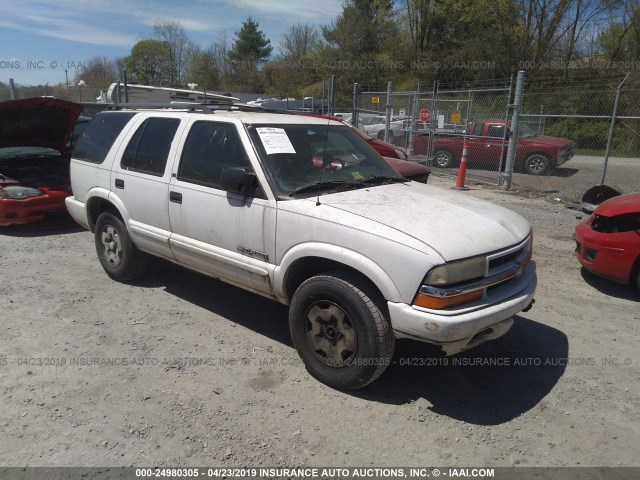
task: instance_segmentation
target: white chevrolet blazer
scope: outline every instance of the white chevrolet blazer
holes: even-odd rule
[[[358,135],[342,123],[319,118],[266,112],[252,107],[224,103],[213,107],[119,108],[96,115],[77,144],[71,163],[72,196],[65,201],[73,219],[94,233],[99,262],[110,277],[123,283],[143,274],[149,254],[160,257],[288,305],[292,341],[310,373],[322,382],[340,388],[359,388],[375,380],[391,362],[396,338],[410,338],[439,345],[448,356],[505,334],[512,325],[514,315],[531,307],[536,286],[535,264],[531,261],[532,231],[526,219],[502,207],[455,192],[405,180]]]

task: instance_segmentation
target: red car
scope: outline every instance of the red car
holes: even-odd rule
[[[608,200],[599,205],[588,219],[576,226],[575,232],[576,244],[575,255],[582,265],[588,270],[597,275],[622,283],[636,285],[640,290],[640,192],[615,197]]]
[[[76,121],[85,107],[76,103],[50,98],[31,98],[9,101],[0,103],[0,226],[15,224],[23,224],[42,220],[46,214],[66,211],[65,198],[70,195],[69,163],[70,159],[71,141]]]
[[[515,166],[526,173],[533,175],[542,175],[570,160],[574,154],[574,144],[569,140],[551,136],[539,135],[525,124],[521,124],[515,157]],[[505,134],[509,134],[509,130],[505,131],[505,125],[510,128],[510,124],[502,120],[472,121],[467,128],[468,154],[468,160],[471,165],[497,167],[501,160],[506,158],[508,143]],[[437,133],[432,138],[427,134],[418,135],[414,140],[414,153],[421,155],[429,154],[429,146],[433,141],[433,158],[434,166],[442,168],[451,168],[458,164],[462,156],[465,139],[462,133]]]
[[[341,122],[353,129],[357,133],[375,150],[400,174],[409,180],[426,183],[431,172],[431,169],[421,164],[415,162],[409,161],[405,150],[387,142],[372,138],[362,132],[348,123],[339,118],[326,115],[307,114],[302,115],[334,120]]]

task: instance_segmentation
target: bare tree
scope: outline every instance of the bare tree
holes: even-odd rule
[[[407,0],[406,4],[407,16],[411,38],[416,59],[419,60],[429,47],[434,25],[434,0]]]
[[[170,83],[174,86],[181,86],[188,71],[192,54],[195,50],[195,46],[188,38],[182,25],[178,21],[161,19],[154,22],[153,33],[155,38],[169,43],[170,47]]]
[[[592,26],[600,22],[604,17],[608,10],[606,3],[600,0],[575,0],[571,16],[568,20],[563,49],[565,53],[565,66],[578,55],[586,52],[580,48],[588,43],[588,39],[583,38],[587,32],[587,27]]]
[[[81,79],[84,80],[86,84],[98,88],[108,88],[110,84],[118,80],[119,78],[119,72],[118,67],[115,61],[103,56],[101,57],[95,57],[85,62],[83,68],[78,71],[75,76],[75,83]]]
[[[191,62],[188,77],[189,81],[197,84],[199,90],[205,89],[209,90],[218,88],[218,80],[219,76],[215,54],[213,45],[206,49],[198,48],[191,56]]]
[[[569,9],[571,2],[570,0],[526,0],[522,2],[526,8],[526,12],[525,33],[523,37],[524,42],[523,46],[524,50],[527,54],[526,58],[531,58],[534,62],[548,58],[548,54],[554,46],[554,41],[558,40],[558,31]]]
[[[600,48],[611,60],[623,60],[636,61],[640,60],[640,4],[635,0],[609,0],[609,10],[611,17],[611,21],[607,29],[603,30],[598,37],[598,43]]]
[[[229,89],[229,81],[232,70],[228,61],[229,45],[229,40],[226,33],[222,32],[219,36],[217,41],[212,44],[210,48],[219,75],[220,85],[223,89]]]
[[[291,58],[298,59],[306,55],[312,45],[318,42],[319,38],[318,32],[311,26],[298,23],[298,24],[292,26],[283,34],[283,38],[280,44],[279,49],[282,56],[286,58]]]

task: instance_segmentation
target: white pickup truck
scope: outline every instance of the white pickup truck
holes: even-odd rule
[[[531,307],[536,284],[531,227],[524,218],[504,208],[459,193],[405,180],[357,134],[342,123],[318,118],[266,112],[247,106],[225,104],[203,107],[174,105],[170,108],[117,108],[96,115],[79,141],[71,161],[72,196],[65,201],[74,220],[93,232],[99,261],[110,278],[126,282],[143,274],[149,253],[288,305],[292,340],[308,371],[322,382],[340,388],[359,388],[375,380],[391,362],[396,338],[404,337],[441,345],[445,354],[454,354],[505,334],[512,325],[514,315]]]

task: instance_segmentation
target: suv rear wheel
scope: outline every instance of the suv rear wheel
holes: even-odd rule
[[[376,291],[359,277],[343,272],[333,272],[313,277],[305,281],[294,294],[290,307],[289,319],[291,335],[295,347],[310,374],[325,384],[339,388],[352,389],[363,387],[379,377],[390,363],[395,345],[395,341],[390,323],[380,306],[382,301]]]
[[[112,279],[123,282],[137,278],[143,274],[147,265],[147,255],[139,251],[132,242],[126,227],[120,218],[107,211],[98,216],[95,227],[95,247],[100,262],[105,271]]]

